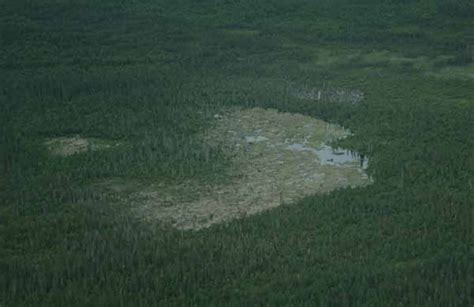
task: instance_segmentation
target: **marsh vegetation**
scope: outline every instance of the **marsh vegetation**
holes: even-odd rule
[[[201,136],[196,136],[211,146],[220,146],[229,160],[229,165],[224,174],[219,174],[220,181],[213,182],[192,178],[176,182],[165,180],[155,182],[151,181],[149,186],[137,190],[132,205],[141,217],[149,221],[158,220],[180,229],[199,229],[238,218],[243,218],[285,204],[291,204],[310,195],[326,193],[339,188],[363,186],[372,182],[364,170],[358,156],[354,153],[334,149],[328,145],[347,136],[351,133],[336,125],[298,114],[284,113],[269,109],[254,108],[243,109],[222,109],[223,115],[217,115],[216,123]]]

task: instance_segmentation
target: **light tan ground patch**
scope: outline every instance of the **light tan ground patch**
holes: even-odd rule
[[[228,154],[233,157],[233,163],[226,183],[210,184],[197,180],[187,180],[177,183],[158,182],[144,187],[133,195],[136,211],[144,219],[169,224],[179,229],[199,229],[241,217],[258,213],[278,206],[284,203],[293,203],[306,196],[317,193],[325,193],[338,188],[362,186],[372,183],[365,171],[366,162],[343,150],[333,150],[328,144],[336,140],[349,136],[350,132],[336,125],[298,114],[282,113],[275,110],[256,108],[252,109],[233,109],[216,116],[216,125],[202,136],[203,140],[211,144],[217,143],[224,144]]]
[[[441,56],[434,59],[430,59],[424,56],[412,57],[407,57],[397,53],[386,50],[376,50],[369,52],[358,49],[345,49],[339,50],[320,48],[315,49],[316,64],[320,66],[337,65],[345,65],[354,63],[358,63],[368,65],[374,65],[389,64],[394,66],[407,65],[409,64],[418,69],[429,69],[435,61],[446,60],[446,56]]]
[[[449,55],[441,55],[434,57],[423,56],[409,57],[399,53],[387,50],[378,50],[368,51],[364,49],[350,48],[336,48],[314,47],[304,46],[289,43],[286,47],[302,47],[306,50],[309,50],[313,55],[314,61],[309,64],[301,64],[300,69],[305,70],[314,70],[316,65],[325,67],[339,65],[352,65],[356,64],[368,67],[374,66],[385,65],[396,67],[404,67],[409,66],[415,69],[428,72],[433,71],[436,66],[442,65],[446,65],[456,57]]]
[[[375,65],[385,63],[395,66],[411,65],[417,69],[423,69],[427,70],[432,68],[433,63],[440,59],[430,59],[425,56],[420,56],[411,58],[401,55],[397,53],[385,50],[383,51],[375,51],[362,55],[361,58],[363,63],[368,64]]]
[[[120,144],[115,142],[107,140],[103,140],[94,138],[85,138],[78,136],[72,137],[63,137],[53,138],[48,140],[44,143],[47,148],[52,155],[57,156],[61,156],[65,157],[90,151],[96,151],[105,149],[110,148],[114,146],[118,146]]]

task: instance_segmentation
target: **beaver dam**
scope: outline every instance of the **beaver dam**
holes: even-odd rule
[[[215,116],[216,124],[202,136],[203,141],[212,145],[221,144],[232,158],[232,165],[228,174],[228,179],[220,183],[207,183],[194,179],[185,180],[179,183],[156,182],[133,192],[133,207],[141,218],[150,221],[157,221],[183,230],[204,228],[216,224],[258,213],[278,206],[285,203],[293,203],[306,196],[319,193],[326,193],[338,188],[364,186],[370,184],[371,180],[365,171],[367,164],[366,160],[345,150],[331,148],[330,144],[334,141],[349,136],[350,132],[339,126],[299,114],[283,113],[269,109],[253,108],[255,109],[232,109]]]

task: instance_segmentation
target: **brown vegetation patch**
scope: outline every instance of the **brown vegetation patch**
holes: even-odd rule
[[[228,154],[234,158],[226,183],[210,183],[197,179],[190,179],[175,183],[161,181],[137,188],[132,197],[136,212],[145,220],[161,222],[183,230],[204,228],[215,224],[258,213],[278,206],[285,203],[293,203],[306,196],[318,193],[326,193],[338,188],[363,186],[372,182],[364,170],[366,164],[356,155],[343,150],[332,149],[328,144],[336,140],[349,136],[350,132],[338,126],[300,114],[283,113],[273,110],[256,108],[252,109],[232,109],[216,117],[216,125],[202,136],[203,141],[211,144],[224,143]]]
[[[295,89],[291,92],[294,97],[301,99],[319,101],[333,103],[338,103],[345,104],[356,105],[361,102],[364,98],[364,93],[361,91],[356,89],[342,88],[316,88],[300,87],[302,88]]]
[[[48,140],[44,143],[51,155],[56,156],[60,156],[65,157],[90,151],[95,151],[110,148],[119,144],[112,141],[93,138],[85,138],[78,136],[72,137],[63,137],[53,138]]]

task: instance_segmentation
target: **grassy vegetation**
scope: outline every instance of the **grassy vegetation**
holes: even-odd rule
[[[465,68],[472,71],[474,36],[474,2],[467,0],[322,0],[204,1],[178,0],[90,1],[54,0],[2,0],[0,9],[0,306],[169,305],[439,305],[472,306],[472,216],[474,169],[474,78],[455,76]],[[343,145],[371,156],[369,171],[376,183],[368,187],[336,191],[329,195],[309,197],[296,205],[284,206],[270,212],[197,232],[184,232],[142,223],[129,213],[129,205],[98,189],[93,183],[116,177],[150,182],[158,178],[216,180],[225,173],[228,160],[219,148],[204,145],[194,135],[211,125],[214,113],[229,105],[268,107],[307,114],[343,125],[355,133]],[[359,89],[365,93],[365,101],[358,107],[299,100],[287,94],[291,85],[338,86]],[[43,143],[47,138],[78,135],[123,143],[108,150],[61,158],[49,156]],[[445,70],[458,72],[438,78]]]

